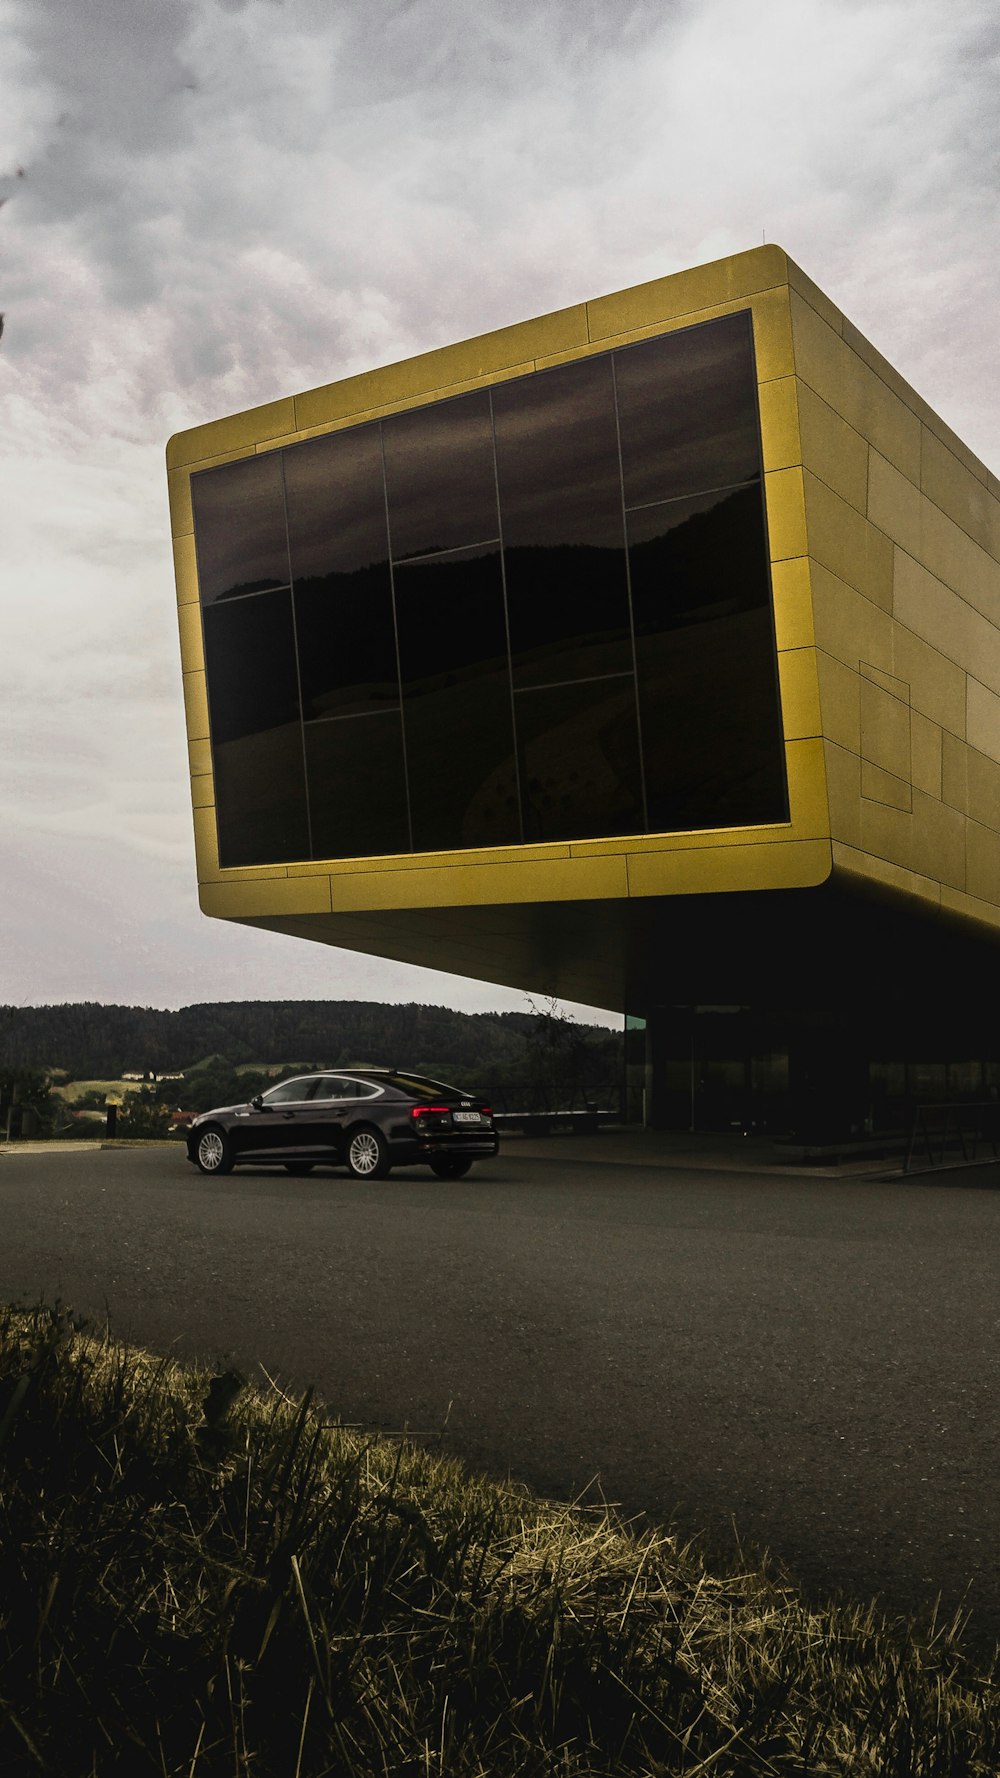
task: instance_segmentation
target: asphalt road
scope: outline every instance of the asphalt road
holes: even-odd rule
[[[313,1382],[338,1418],[385,1428],[432,1432],[448,1422],[446,1448],[493,1474],[512,1473],[543,1493],[570,1498],[599,1483],[607,1499],[731,1551],[734,1527],[748,1548],[770,1547],[809,1590],[881,1595],[893,1610],[921,1610],[940,1592],[949,1607],[967,1597],[976,1630],[1000,1638],[1000,1436],[998,1430],[1000,1190],[983,1188],[993,1169],[964,1185],[814,1181],[520,1157],[515,1148],[454,1184],[415,1169],[369,1185],[326,1171],[301,1180],[261,1168],[206,1182],[172,1149],[0,1156],[0,1300],[61,1300],[152,1348],[268,1372],[294,1388]]]

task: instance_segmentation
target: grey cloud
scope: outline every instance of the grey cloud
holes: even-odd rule
[[[671,19],[678,20],[690,11],[693,0],[618,0],[618,4],[602,4],[600,0],[566,0],[561,4],[537,4],[529,0],[469,7],[466,0],[408,0],[404,3],[376,8],[378,54],[373,56],[372,15],[356,12],[345,38],[343,72],[349,84],[361,80],[375,99],[422,89],[430,99],[443,92],[475,93],[481,100],[500,99],[512,91],[543,89],[562,78],[570,78],[594,57],[636,52]]]
[[[70,0],[36,0],[24,14],[24,37],[40,79],[53,87],[64,101],[61,122],[70,138],[95,139],[110,131],[122,148],[144,152],[176,133],[169,102],[192,85],[192,72],[181,55],[181,46],[194,9],[192,0],[171,0],[171,4],[136,5],[130,0],[86,0],[82,5]]]

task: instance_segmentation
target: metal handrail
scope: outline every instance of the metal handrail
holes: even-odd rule
[[[923,1139],[930,1167],[944,1165],[949,1146],[959,1148],[964,1162],[978,1160],[980,1144],[990,1144],[994,1160],[1000,1157],[1000,1104],[996,1101],[974,1102],[952,1102],[922,1105],[915,1110],[903,1166],[904,1173],[909,1170],[919,1138]],[[941,1158],[935,1159],[935,1137]],[[936,1117],[938,1128],[931,1127]]]

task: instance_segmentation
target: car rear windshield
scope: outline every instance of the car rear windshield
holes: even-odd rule
[[[462,1098],[470,1098],[474,1096],[459,1088],[418,1076],[400,1073],[394,1073],[384,1077],[386,1083],[419,1100],[430,1101],[437,1097]]]

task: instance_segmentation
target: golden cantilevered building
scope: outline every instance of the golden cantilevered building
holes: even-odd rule
[[[747,1119],[824,1131],[891,1121],[912,1097],[989,1096],[1000,1084],[1000,484],[780,248],[770,245],[191,429],[170,440],[168,462],[200,899],[206,914],[627,1012],[651,1121],[687,1127]]]

